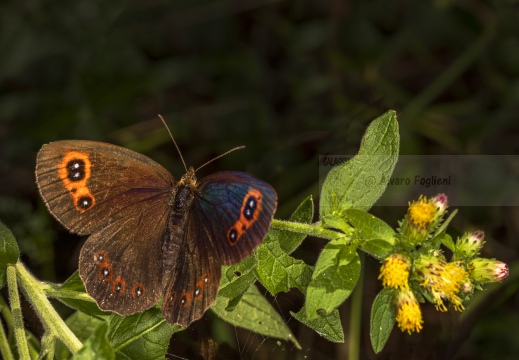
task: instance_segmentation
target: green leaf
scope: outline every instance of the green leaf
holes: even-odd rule
[[[73,356],[72,360],[88,360],[92,359],[111,360],[115,360],[115,354],[114,350],[108,341],[106,337],[106,333],[108,327],[106,323],[101,323],[97,328],[90,338],[85,342],[83,347]]]
[[[398,158],[399,144],[398,124],[396,120],[396,115],[395,111],[389,111],[372,122],[366,131],[357,155],[348,161],[333,168],[326,177],[321,191],[320,208],[321,217],[335,213],[339,214],[344,210],[351,208],[362,210],[368,210],[384,192],[393,171]]]
[[[93,316],[101,317],[110,315],[110,312],[105,312],[99,309],[96,303],[92,300],[92,301],[75,298],[73,297],[79,294],[86,294],[84,285],[77,271],[70,276],[67,280],[58,287],[57,291],[52,296],[58,299],[65,304],[72,308]]]
[[[458,210],[459,209],[455,209],[449,216],[435,232],[433,236],[433,238],[445,232],[448,226],[453,219],[456,214],[457,214]]]
[[[375,353],[379,353],[385,345],[390,335],[395,323],[395,309],[391,289],[385,288],[377,295],[374,301],[371,312],[370,327],[370,336],[373,349]]]
[[[314,319],[308,319],[305,306],[297,313],[290,312],[293,317],[310,328],[316,331],[319,335],[323,336],[326,340],[337,343],[344,343],[344,334],[338,309],[333,310],[330,314],[326,314],[322,311],[318,311],[318,317]]]
[[[358,280],[360,273],[360,260],[355,247],[347,244],[346,238],[342,237],[328,243],[323,250],[318,258],[312,278],[307,290],[306,309],[308,319],[315,319],[318,315],[317,311],[321,309],[329,314],[346,300],[353,290]]]
[[[67,326],[71,329],[81,342],[85,343],[94,333],[96,330],[104,321],[81,312],[77,311],[68,317],[66,321]],[[68,350],[61,342],[57,342],[56,347],[56,358],[61,359],[69,358],[70,354]]]
[[[140,359],[145,355],[146,359],[159,357],[164,358],[170,339],[173,333],[183,330],[183,327],[177,325],[173,326],[169,325],[164,318],[161,309],[157,307],[153,307],[147,311],[124,317],[116,314],[112,315],[109,320],[108,337],[109,341],[117,351],[121,350],[125,357],[123,358]],[[133,344],[136,340],[137,344]]]
[[[282,250],[289,254],[291,254],[300,245],[307,235],[294,232],[274,229],[269,230],[270,237],[278,241]],[[289,221],[309,224],[312,222],[314,214],[314,206],[312,196],[308,196],[298,207],[291,216]]]
[[[270,293],[274,295],[283,291],[288,291],[291,287],[296,287],[304,292],[310,280],[313,268],[302,261],[289,256],[286,252],[282,250],[278,242],[270,240],[264,242],[261,246],[256,249],[256,254],[258,265],[256,269],[256,276]]]
[[[352,229],[351,225],[347,222],[345,218],[334,214],[330,214],[323,217],[322,216],[323,226],[326,228],[336,229],[341,231],[347,234],[351,233]]]
[[[225,310],[227,306],[227,299],[223,297],[217,297],[215,304],[210,308],[214,313],[225,321],[237,326],[250,330],[256,333],[292,342],[298,349],[302,349],[285,322],[254,285],[249,288],[233,311],[229,311]]]
[[[453,252],[455,252],[456,248],[455,244],[451,236],[445,233],[443,233],[437,236],[438,239],[439,237],[440,242],[449,249]]]
[[[379,259],[385,258],[393,249],[396,241],[395,232],[389,225],[382,220],[370,214],[360,210],[352,209],[348,209],[345,213],[348,220],[355,228],[355,229],[364,241],[360,241],[360,248],[367,253]]]
[[[243,260],[239,263],[235,265],[225,266],[222,267],[222,277],[218,294],[218,296],[222,296],[229,299],[227,311],[232,311],[247,290],[257,279],[254,271],[257,265],[256,256],[253,255]]]
[[[4,286],[6,282],[6,272],[8,264],[14,264],[18,261],[19,255],[19,249],[15,238],[11,231],[0,221],[0,288]]]

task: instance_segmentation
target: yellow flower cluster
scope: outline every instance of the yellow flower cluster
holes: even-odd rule
[[[396,288],[402,290],[409,288],[408,282],[409,274],[410,260],[403,255],[399,254],[392,254],[385,259],[385,261],[380,270],[380,274],[378,279],[382,279],[383,287],[389,287]]]

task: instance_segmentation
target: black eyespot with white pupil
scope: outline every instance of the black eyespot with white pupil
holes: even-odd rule
[[[106,267],[101,270],[101,274],[104,278],[108,278],[110,275],[110,269],[107,267]]]
[[[135,293],[136,297],[139,297],[143,295],[143,291],[142,288],[138,287],[135,289]]]
[[[198,288],[196,288],[195,292],[195,296],[198,296],[200,293],[200,289]]]
[[[184,295],[181,299],[181,305],[184,305],[185,304],[187,300],[185,296]]]
[[[249,196],[248,200],[247,198],[246,204],[243,211],[243,214],[246,219],[249,220],[253,219],[255,210],[256,210],[257,206],[257,201],[253,196]]]
[[[77,201],[77,205],[80,209],[84,210],[88,210],[93,204],[93,202],[92,197],[88,196],[81,196]]]
[[[231,242],[235,242],[237,238],[237,230],[234,228],[232,228],[229,232],[229,239]]]
[[[120,292],[122,289],[122,285],[121,283],[117,283],[115,286],[115,288],[116,292]]]
[[[68,162],[67,167],[68,174],[68,179],[71,181],[79,181],[85,178],[85,163],[83,160],[79,159],[75,159]]]

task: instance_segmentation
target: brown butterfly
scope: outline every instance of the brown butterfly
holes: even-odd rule
[[[70,231],[82,235],[90,235],[81,250],[79,262],[79,273],[88,293],[95,299],[100,309],[112,311],[121,315],[128,315],[143,311],[153,306],[163,297],[162,312],[169,323],[187,326],[201,317],[215,301],[221,276],[221,266],[236,263],[248,256],[261,242],[267,232],[277,205],[277,194],[271,186],[245,173],[229,171],[216,172],[198,181],[192,168],[178,181],[163,167],[146,156],[118,146],[100,142],[77,140],[65,140],[44,145],[37,156],[36,177],[40,193],[51,213]]]

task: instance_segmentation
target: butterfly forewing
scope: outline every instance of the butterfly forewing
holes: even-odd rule
[[[199,187],[199,199],[195,202],[195,206],[206,222],[206,226],[217,251],[223,263],[227,265],[236,263],[248,256],[261,242],[267,233],[277,205],[277,195],[273,188],[268,184],[246,173],[230,171],[223,171],[212,174],[201,180]]]
[[[69,140],[55,142],[44,146],[38,153],[36,171],[37,182],[41,194],[51,213],[70,231],[81,234],[90,234],[125,216],[139,213],[144,202],[151,201],[165,193],[170,193],[174,180],[167,170],[155,162],[143,155],[118,146],[94,141]]]

